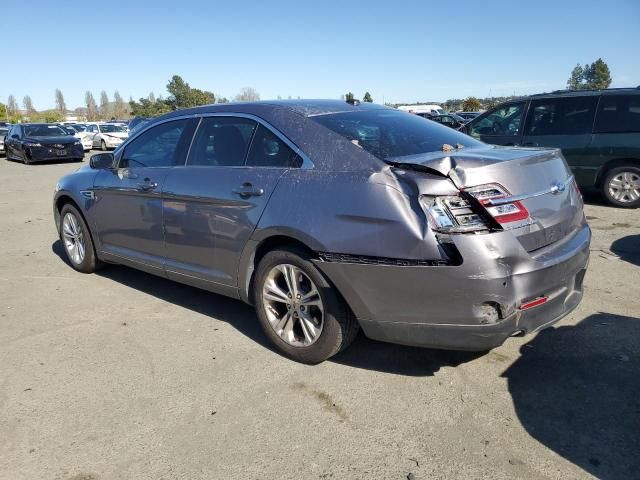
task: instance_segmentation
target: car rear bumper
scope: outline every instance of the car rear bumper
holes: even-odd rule
[[[358,319],[366,335],[374,339],[402,344],[438,348],[469,350],[485,350],[499,345],[514,334],[535,332],[556,322],[573,310],[581,301],[583,290],[582,284],[588,263],[591,232],[585,221],[577,230],[557,244],[542,250],[533,255],[526,252],[510,232],[482,235],[462,235],[453,240],[464,261],[458,266],[402,266],[316,261],[316,265],[328,276],[342,294]],[[520,308],[524,303],[546,296],[546,303],[525,311]]]

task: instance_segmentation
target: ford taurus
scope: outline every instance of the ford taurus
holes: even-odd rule
[[[253,304],[265,333],[279,350],[299,362],[320,363],[348,346],[361,327],[369,338],[415,346],[483,351],[502,344],[510,336],[538,331],[568,314],[581,301],[591,233],[585,220],[581,195],[559,149],[493,147],[454,130],[406,112],[372,104],[304,100],[211,105],[173,112],[147,123],[113,152],[94,155],[89,164],[57,183],[53,204],[56,227],[70,263],[79,272],[91,273],[105,263],[122,264]]]

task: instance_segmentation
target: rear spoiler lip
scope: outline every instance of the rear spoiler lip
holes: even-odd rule
[[[573,180],[575,176],[571,175],[563,182],[555,182],[547,189],[537,192],[511,196],[492,199],[487,200],[485,203],[486,206],[497,206],[524,200],[549,194],[553,194],[555,195],[564,192]]]

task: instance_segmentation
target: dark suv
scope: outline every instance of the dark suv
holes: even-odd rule
[[[482,114],[467,124],[461,130],[485,142],[498,145],[533,147],[557,147],[561,149],[575,176],[578,185],[584,189],[598,189],[609,203],[623,207],[640,207],[640,88],[575,91],[564,91],[535,95],[504,103]]]

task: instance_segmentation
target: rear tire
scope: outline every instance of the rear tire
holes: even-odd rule
[[[103,265],[97,258],[94,246],[90,232],[83,217],[77,209],[72,204],[67,204],[63,206],[60,214],[59,237],[69,262],[74,269],[83,273],[93,273]]]
[[[633,165],[624,165],[612,169],[607,172],[603,180],[601,187],[601,192],[605,200],[610,204],[618,207],[627,208],[635,208],[640,207],[640,168]]]
[[[352,342],[359,330],[359,325],[345,302],[336,290],[313,264],[304,252],[294,249],[283,249],[269,252],[262,259],[257,268],[254,285],[254,303],[259,321],[265,333],[278,350],[298,362],[309,364],[317,364],[329,358],[345,348]],[[289,288],[294,282],[296,286]]]

